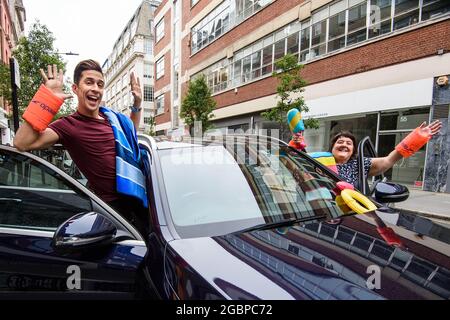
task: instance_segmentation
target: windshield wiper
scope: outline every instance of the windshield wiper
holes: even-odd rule
[[[310,217],[304,218],[294,218],[286,220],[276,222],[266,223],[261,224],[241,230],[234,232],[237,233],[245,233],[247,232],[263,230],[279,228],[291,226],[298,223],[308,222],[309,221],[322,219],[327,218],[326,214],[321,216]]]

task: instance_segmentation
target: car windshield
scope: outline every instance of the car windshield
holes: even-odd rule
[[[265,223],[279,222],[292,219],[336,218],[346,213],[336,204],[336,180],[312,160],[282,144],[262,142],[255,139],[233,140],[225,143],[159,150],[163,179],[171,216],[178,233],[183,237],[218,236]]]

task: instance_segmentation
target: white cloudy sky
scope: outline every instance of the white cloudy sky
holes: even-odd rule
[[[77,63],[84,59],[92,59],[96,60],[102,65],[112,50],[114,43],[141,2],[141,0],[22,0],[26,11],[27,18],[26,25],[26,32],[36,19],[39,19],[41,23],[46,25],[56,38],[55,47],[59,52],[71,52],[78,53],[80,56],[62,56],[63,59],[67,61],[67,71],[66,76],[73,77],[73,71]]]

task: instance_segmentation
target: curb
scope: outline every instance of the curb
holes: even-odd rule
[[[409,209],[405,209],[400,207],[395,207],[395,209],[397,209],[406,213],[414,215],[418,215],[427,218],[431,218],[446,221],[450,221],[450,215],[445,215],[427,212],[418,211],[414,211]]]

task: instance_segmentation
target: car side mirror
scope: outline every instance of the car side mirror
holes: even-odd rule
[[[375,187],[375,192],[374,196],[377,201],[383,203],[392,203],[405,201],[409,196],[409,191],[407,187],[403,185],[394,183],[383,182],[379,182]]]
[[[71,252],[101,247],[112,243],[117,232],[117,228],[111,220],[102,214],[93,212],[79,214],[71,218],[62,224],[57,230],[54,235],[52,243],[52,247],[61,252]]]

